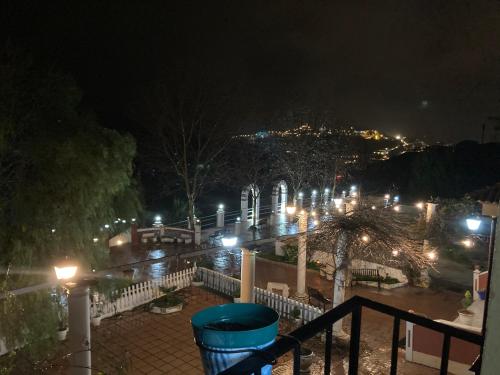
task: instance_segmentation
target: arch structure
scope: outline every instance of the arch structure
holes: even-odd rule
[[[249,207],[248,202],[250,194],[252,197],[252,212],[251,219],[252,225],[257,225],[259,220],[260,202],[260,191],[257,185],[253,184],[250,184],[243,189],[241,193],[241,222],[248,222],[248,213]]]
[[[273,186],[272,194],[272,198],[271,205],[272,213],[276,215],[286,212],[286,208],[288,196],[288,188],[286,183],[283,179]]]

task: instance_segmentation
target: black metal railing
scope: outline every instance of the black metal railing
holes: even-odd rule
[[[397,371],[400,321],[410,322],[440,333],[444,335],[441,357],[440,374],[447,374],[450,349],[450,341],[452,337],[482,346],[483,342],[483,336],[445,324],[359,296],[354,296],[349,300],[329,311],[305,325],[298,328],[287,335],[280,338],[272,345],[261,352],[257,352],[221,373],[221,375],[246,374],[255,374],[260,375],[263,366],[274,363],[276,359],[293,350],[293,375],[300,375],[300,351],[302,343],[320,333],[326,332],[324,366],[324,375],[330,375],[331,368],[332,336],[333,324],[351,313],[351,335],[349,347],[349,375],[356,375],[358,371],[358,363],[360,343],[360,334],[362,311],[364,307],[394,317],[393,325],[390,375],[395,375]]]

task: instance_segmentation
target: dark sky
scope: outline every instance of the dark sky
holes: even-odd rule
[[[85,93],[85,102],[96,111],[106,126],[121,128],[142,126],[140,121],[130,113],[153,93],[149,88],[175,64],[194,66],[217,85],[231,88],[233,121],[251,130],[272,126],[273,113],[306,106],[315,110],[330,109],[341,124],[348,122],[359,128],[376,128],[388,133],[422,137],[432,140],[454,141],[479,138],[481,125],[488,116],[500,115],[500,1],[488,0],[299,1],[293,0],[269,1],[166,1],[33,1],[11,0],[3,2],[0,19],[5,43],[28,50],[35,56],[51,62],[74,76]]]

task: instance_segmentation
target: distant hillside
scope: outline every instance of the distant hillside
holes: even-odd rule
[[[436,197],[449,198],[460,197],[467,193],[500,181],[500,143],[490,143],[482,145],[472,141],[464,141],[452,146],[431,146],[422,152],[414,153],[406,153],[388,160],[374,163],[368,166],[366,170],[360,173],[359,178],[362,182],[365,191],[382,193],[394,185],[403,197],[408,199]]]

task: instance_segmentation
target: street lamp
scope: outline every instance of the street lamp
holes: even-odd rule
[[[224,247],[228,248],[232,248],[236,246],[238,238],[236,237],[223,237],[222,239],[222,243]]]
[[[70,359],[70,375],[91,375],[90,318],[90,307],[89,288],[88,281],[82,280],[78,280],[77,276],[78,272],[78,265],[68,259],[66,259],[54,266],[56,277],[68,291],[68,307],[69,349],[71,354]]]
[[[422,202],[417,202],[415,205],[419,210],[423,210],[424,206],[424,203]]]
[[[479,228],[481,224],[481,220],[478,218],[468,218],[467,220],[466,218],[466,223],[469,230],[473,231],[477,231]]]

